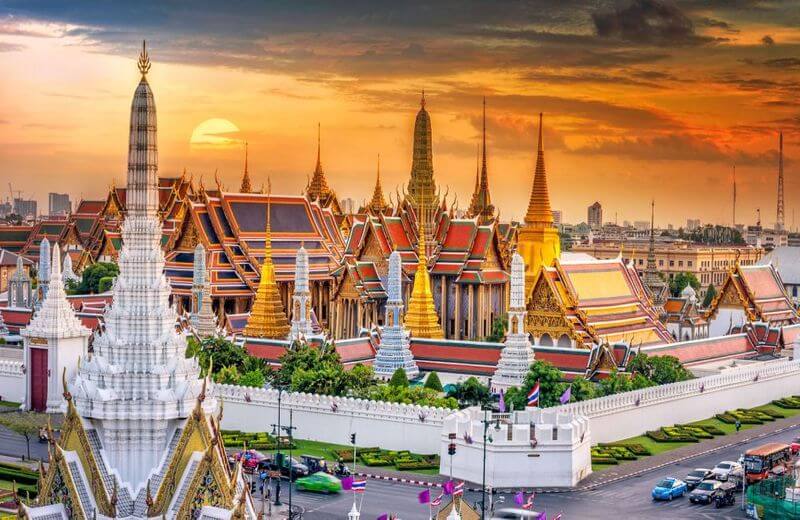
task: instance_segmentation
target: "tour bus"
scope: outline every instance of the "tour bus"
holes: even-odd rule
[[[744,457],[744,466],[746,478],[748,483],[756,482],[767,478],[768,474],[773,468],[784,465],[791,460],[791,449],[789,445],[781,443],[769,443],[759,447],[746,451]]]

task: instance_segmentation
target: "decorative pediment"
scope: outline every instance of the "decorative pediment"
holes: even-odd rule
[[[552,288],[545,278],[540,273],[527,304],[526,331],[537,337],[547,333],[554,339],[564,334],[574,338],[575,334],[573,326],[566,318],[564,310]]]

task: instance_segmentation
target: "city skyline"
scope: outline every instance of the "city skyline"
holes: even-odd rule
[[[300,193],[316,159],[316,124],[322,125],[322,163],[329,181],[341,198],[369,199],[379,152],[385,192],[409,180],[413,120],[424,88],[433,128],[434,169],[438,183],[458,195],[459,207],[466,208],[474,183],[482,97],[487,96],[488,163],[492,198],[503,219],[522,218],[533,173],[538,112],[545,112],[544,140],[554,208],[562,209],[564,222],[584,222],[588,205],[599,199],[609,216],[632,221],[649,217],[650,200],[656,197],[656,225],[683,225],[687,217],[725,224],[731,223],[732,167],[737,164],[737,221],[752,225],[760,207],[764,226],[775,222],[779,129],[784,131],[786,227],[795,228],[793,202],[799,193],[792,158],[797,145],[797,101],[792,96],[800,32],[788,3],[755,3],[745,7],[640,1],[590,7],[580,1],[567,7],[543,2],[492,10],[479,3],[454,15],[446,6],[421,4],[370,13],[361,6],[300,10],[285,6],[266,11],[256,5],[241,4],[222,29],[213,23],[219,8],[209,3],[191,12],[145,3],[138,7],[147,16],[135,17],[123,8],[99,10],[7,2],[0,4],[0,64],[7,72],[0,93],[7,102],[0,123],[1,155],[13,188],[44,202],[49,191],[68,192],[73,199],[104,197],[110,184],[124,181],[126,117],[132,58],[145,37],[157,63],[149,77],[159,97],[161,175],[179,175],[184,168],[212,186],[215,169],[229,189],[237,188],[244,162],[244,140],[249,142],[250,171],[256,188],[270,176],[275,192]]]

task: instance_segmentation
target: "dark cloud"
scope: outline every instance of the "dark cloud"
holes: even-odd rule
[[[800,69],[800,58],[794,57],[789,57],[785,58],[778,58],[766,60],[761,63],[766,66],[773,67],[783,69]]]
[[[771,46],[775,44],[775,40],[769,35],[764,35],[766,36],[762,37],[761,41],[764,45]]]
[[[725,21],[707,17],[703,17],[697,20],[697,24],[704,27],[717,28],[722,29],[730,33],[739,33],[740,31],[732,26],[731,24]]]
[[[673,4],[656,0],[634,0],[630,5],[610,11],[593,13],[592,17],[597,35],[606,38],[611,38],[638,43],[681,45],[693,45],[711,43],[715,38],[698,35],[690,18]]]

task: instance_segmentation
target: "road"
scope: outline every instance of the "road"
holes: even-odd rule
[[[700,456],[629,479],[605,485],[590,491],[538,494],[535,500],[535,509],[547,511],[549,518],[562,511],[564,520],[577,519],[607,519],[617,517],[627,519],[740,519],[745,518],[739,497],[735,506],[719,509],[710,506],[692,505],[686,497],[669,502],[653,502],[650,497],[650,491],[657,481],[664,476],[674,476],[681,478],[697,466],[711,468],[722,460],[736,460],[746,449],[769,442],[790,442],[798,433],[797,428],[767,436],[751,443],[723,449],[712,454]],[[361,520],[371,520],[386,512],[393,512],[402,520],[427,518],[427,507],[417,504],[417,494],[424,488],[403,484],[369,479],[361,511]],[[293,503],[305,509],[304,519],[321,520],[346,518],[352,503],[352,495],[348,493],[332,496],[295,492],[293,496]],[[466,492],[465,499],[471,503],[480,502],[480,493]],[[514,504],[513,495],[507,495],[503,497],[505,505]],[[288,499],[284,488],[284,502]]]

